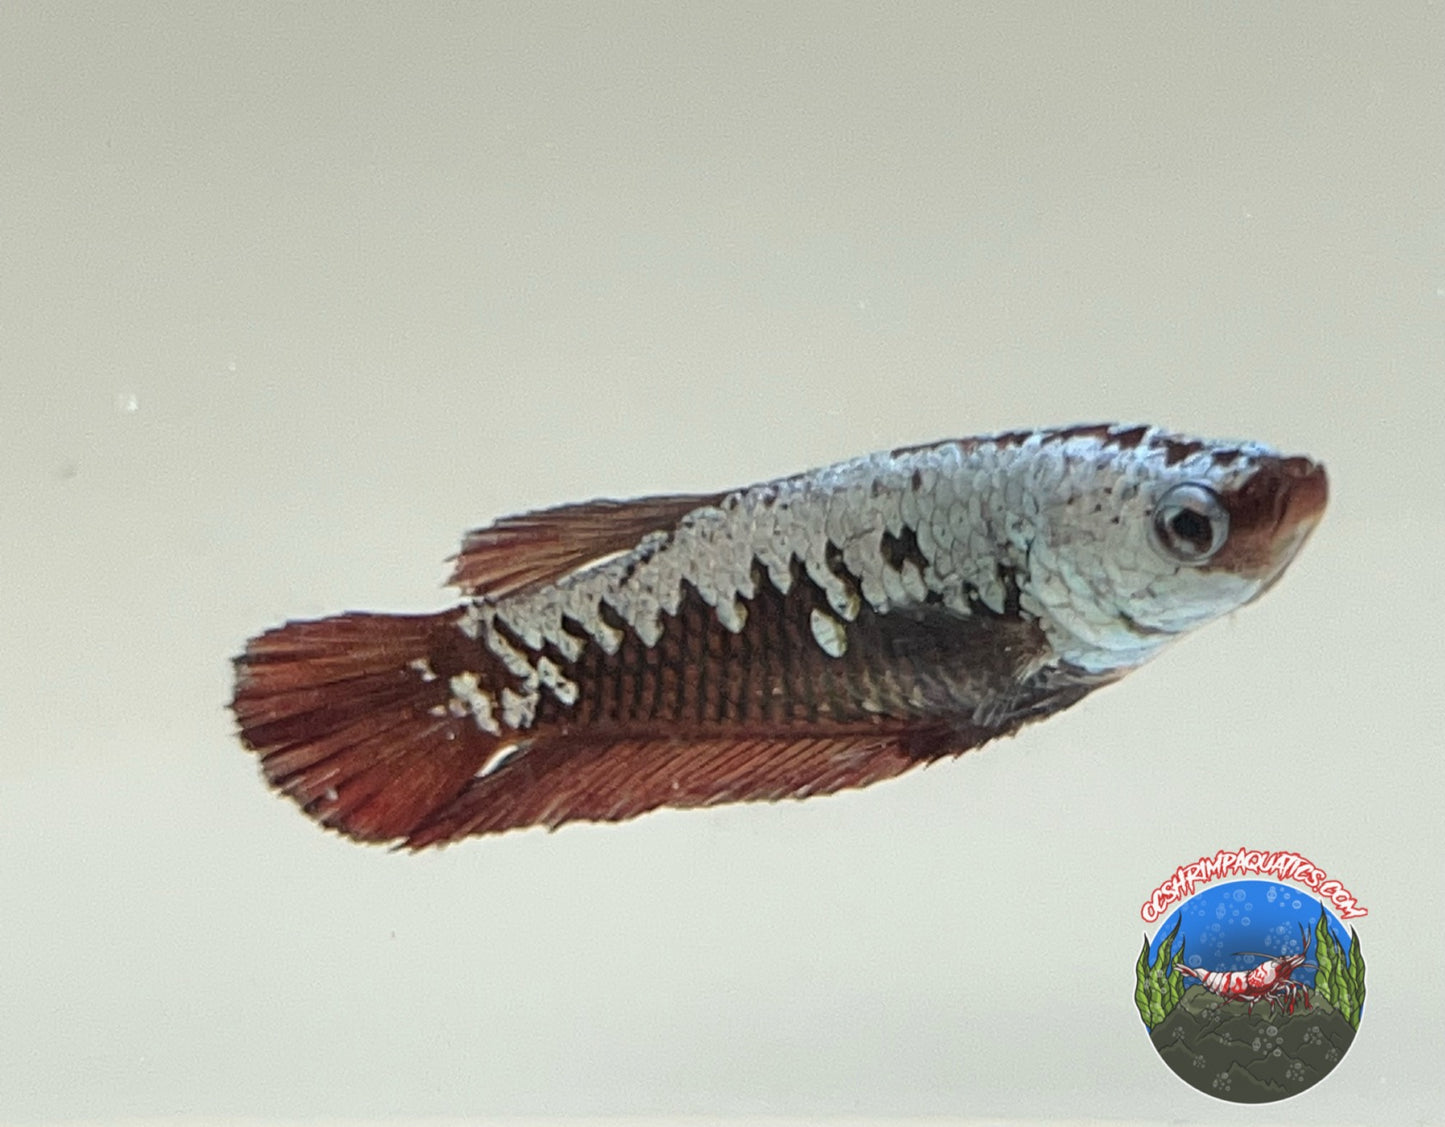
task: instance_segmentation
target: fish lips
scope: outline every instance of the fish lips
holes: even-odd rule
[[[1306,457],[1270,458],[1242,486],[1220,497],[1230,519],[1230,533],[1224,548],[1208,563],[1209,570],[1223,570],[1257,579],[1262,584],[1256,597],[1273,587],[1321,519],[1328,502],[1328,477],[1324,466]]]

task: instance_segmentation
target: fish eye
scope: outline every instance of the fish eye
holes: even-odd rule
[[[1167,558],[1178,563],[1194,566],[1201,565],[1217,554],[1227,540],[1229,528],[1229,517],[1217,494],[1206,486],[1195,483],[1183,483],[1170,489],[1160,498],[1153,511],[1151,529],[1153,545]]]

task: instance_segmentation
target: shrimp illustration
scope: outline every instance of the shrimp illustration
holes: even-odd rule
[[[1306,961],[1309,939],[1308,931],[1301,926],[1302,948],[1300,954],[1275,957],[1257,952],[1238,952],[1234,954],[1260,957],[1265,960],[1249,971],[1207,971],[1180,964],[1180,971],[1226,1001],[1238,1000],[1248,1002],[1250,1014],[1256,1002],[1267,1001],[1272,1013],[1276,1004],[1293,1014],[1297,1000],[1307,1009],[1311,1008],[1309,987],[1292,979],[1294,973],[1303,968],[1317,966]]]

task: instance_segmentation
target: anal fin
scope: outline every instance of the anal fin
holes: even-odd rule
[[[860,731],[825,736],[791,735],[689,738],[654,738],[589,741],[563,736],[540,739],[519,751],[494,773],[471,780],[457,798],[408,835],[405,845],[415,850],[465,837],[536,825],[554,828],[571,821],[617,822],[659,807],[702,807],[734,802],[797,799],[863,786],[898,775],[943,754],[957,754],[970,745],[951,742],[948,732],[931,728],[905,732]]]

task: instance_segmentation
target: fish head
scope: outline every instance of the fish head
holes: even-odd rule
[[[1319,522],[1328,498],[1325,467],[1304,456],[1287,456],[1259,443],[1192,439],[1147,428],[1092,428],[1058,442],[1063,471],[1054,470],[1034,531],[1041,552],[1031,553],[1027,591],[1061,657],[1091,671],[1125,670],[1141,663],[1172,641],[1255,600],[1278,581]],[[1035,570],[1034,554],[1044,563]]]

